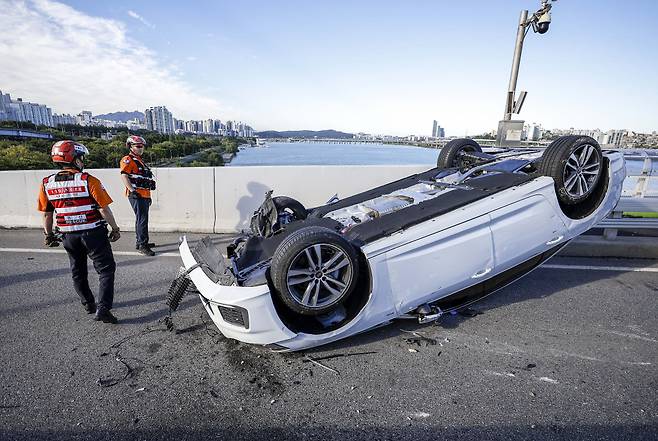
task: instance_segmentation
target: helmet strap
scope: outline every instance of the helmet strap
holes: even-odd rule
[[[84,164],[81,158],[79,156],[77,159],[76,157],[72,163],[71,163],[74,168],[81,172],[82,172],[84,168]]]

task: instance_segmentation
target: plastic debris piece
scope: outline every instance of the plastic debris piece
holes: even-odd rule
[[[145,387],[141,387],[143,388],[136,389],[136,392],[141,392],[145,391]]]
[[[411,337],[407,337],[403,339],[409,344],[414,344],[420,346],[437,345],[437,340],[426,336],[416,331],[412,331],[403,329],[400,329],[400,331],[414,335]]]
[[[552,379],[548,377],[540,377],[540,381],[541,381],[553,384],[558,384],[558,381],[554,379]]]
[[[339,373],[338,371],[323,364],[314,359],[307,355],[305,355],[305,359],[314,364],[325,369],[335,373],[335,374],[339,375]]]
[[[175,330],[175,326],[171,317],[172,316],[166,316],[163,320],[167,330],[170,332],[174,332]]]
[[[408,351],[413,353],[417,353],[418,352],[417,350],[412,348],[408,348]]]
[[[270,402],[270,404],[274,404],[276,401],[276,399],[272,399]]]
[[[527,370],[531,370],[531,369],[536,367],[536,364],[532,363],[530,363],[524,368],[521,369]]]

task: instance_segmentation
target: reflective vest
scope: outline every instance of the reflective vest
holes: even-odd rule
[[[153,179],[153,174],[149,167],[142,161],[135,156],[131,154],[127,155],[134,161],[137,166],[138,173],[134,174],[127,174],[130,181],[136,188],[151,190],[156,190],[156,185],[154,177]]]
[[[56,224],[60,231],[69,232],[87,230],[102,226],[105,222],[100,214],[98,205],[89,192],[88,173],[74,173],[61,172],[42,179],[47,198],[55,209]]]

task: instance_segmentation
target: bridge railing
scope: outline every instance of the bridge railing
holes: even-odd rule
[[[637,230],[648,229],[658,229],[658,218],[642,217],[624,217],[624,213],[658,213],[658,150],[623,150],[626,163],[626,170],[627,176],[624,182],[620,202],[612,213],[597,226],[604,228],[604,236],[609,239],[616,238],[619,229]]]

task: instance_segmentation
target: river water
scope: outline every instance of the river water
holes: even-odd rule
[[[400,145],[376,144],[344,144],[301,142],[290,143],[284,142],[267,142],[266,147],[249,147],[239,151],[228,166],[272,165],[435,165],[440,150],[434,149]]]

